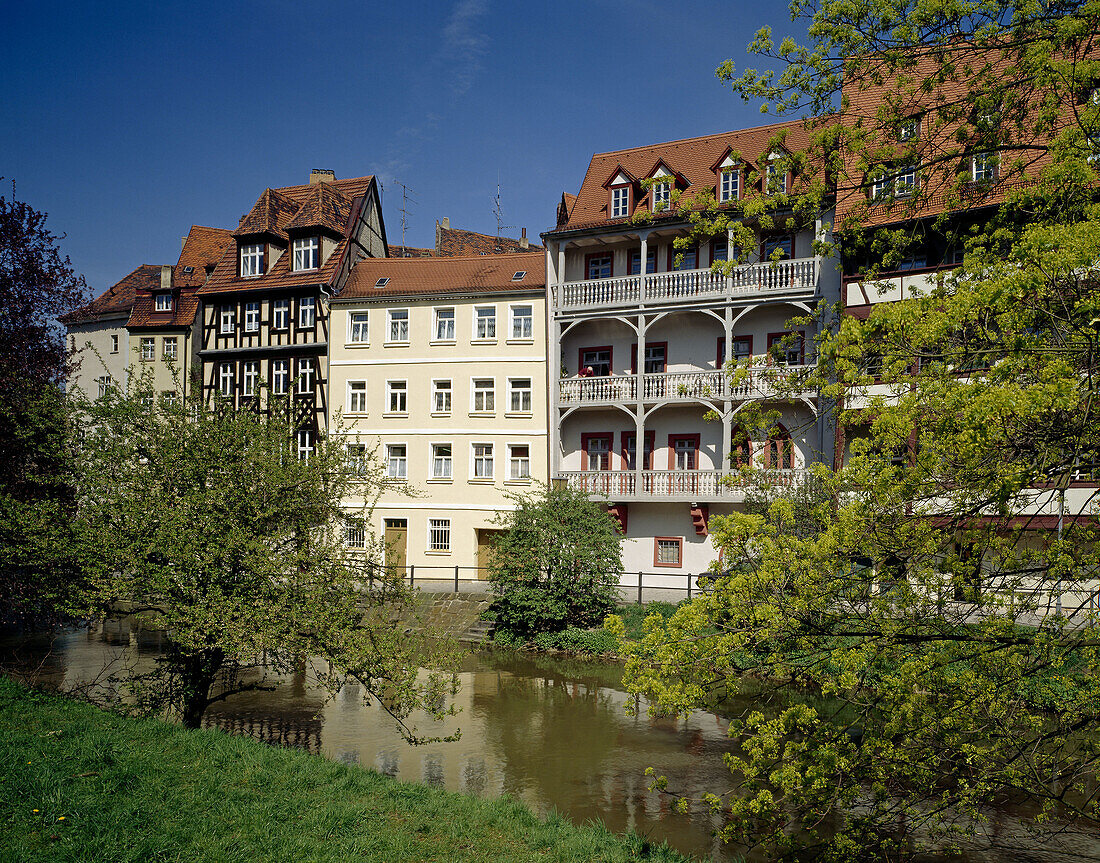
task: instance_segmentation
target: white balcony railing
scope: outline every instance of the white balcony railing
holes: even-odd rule
[[[639,473],[634,471],[564,471],[558,473],[557,479],[564,481],[572,488],[590,495],[596,495],[615,501],[648,500],[703,501],[714,500],[740,501],[744,499],[745,487],[738,484],[738,476],[717,471],[699,470],[646,470]],[[800,484],[808,478],[810,472],[803,468],[783,470],[777,469],[757,470],[754,475],[754,484],[791,485]]]
[[[726,399],[747,400],[772,398],[776,393],[775,380],[782,376],[807,370],[809,366],[776,366],[751,369],[747,377],[732,386],[726,373],[721,370],[671,372],[643,375],[641,400],[646,402],[667,401],[697,401],[701,399]],[[559,379],[559,402],[560,406],[611,404],[637,400],[637,377],[633,375],[599,377]]]
[[[680,303],[698,299],[742,298],[755,295],[814,294],[817,286],[819,263],[818,258],[803,258],[782,261],[741,265],[733,269],[729,276],[714,273],[709,268],[568,282],[556,286],[551,290],[555,309],[609,308]]]

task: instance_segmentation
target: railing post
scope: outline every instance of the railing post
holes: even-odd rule
[[[410,588],[412,588],[414,584],[414,578],[415,566],[413,565],[409,565]]]
[[[690,601],[691,597],[691,576],[690,572],[687,576],[687,597]]]
[[[454,569],[454,573],[455,593],[459,593],[459,567],[457,564]]]
[[[641,605],[643,602],[643,575],[642,571],[638,571],[638,593],[637,604]]]

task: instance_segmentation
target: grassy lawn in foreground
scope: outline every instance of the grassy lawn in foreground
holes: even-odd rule
[[[632,836],[617,836],[598,826],[576,827],[557,815],[541,821],[517,801],[488,801],[414,784],[401,783],[365,769],[215,731],[190,732],[160,721],[131,719],[0,679],[0,862],[9,863],[120,861],[221,861],[302,863],[306,861],[474,861],[488,863],[512,861],[688,861],[685,857]]]

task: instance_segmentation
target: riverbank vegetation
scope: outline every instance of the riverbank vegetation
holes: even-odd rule
[[[213,731],[188,732],[160,721],[131,719],[0,679],[0,857],[27,863],[86,863],[179,859],[230,863],[374,860],[401,863],[430,860],[478,863],[503,863],[646,860],[689,863],[686,857],[637,837],[613,835],[598,825],[578,827],[555,815],[540,820],[519,803],[505,799],[490,801],[397,781],[362,768]]]

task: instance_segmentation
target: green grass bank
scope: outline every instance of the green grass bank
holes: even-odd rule
[[[483,800],[424,786],[401,783],[365,769],[215,731],[189,732],[165,722],[129,718],[0,679],[0,860],[4,863],[92,863],[96,861],[237,861],[241,863],[347,861],[475,861],[479,863],[538,861],[689,861],[686,857],[637,837],[614,835],[599,825],[577,827],[557,815],[541,820],[517,801]]]

